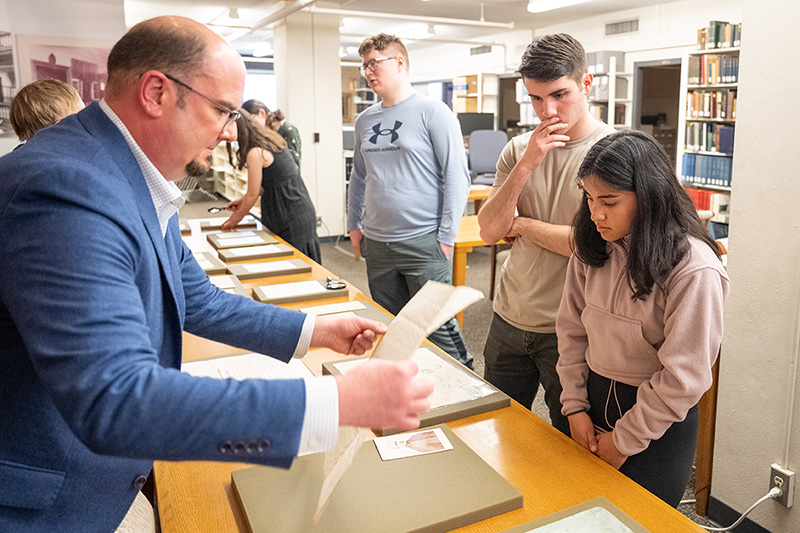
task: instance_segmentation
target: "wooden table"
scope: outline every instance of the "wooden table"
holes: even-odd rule
[[[488,245],[480,238],[480,229],[477,215],[463,216],[461,222],[459,229],[454,245],[453,252],[453,262],[452,285],[465,285],[466,270],[467,264],[467,254],[471,252],[474,247]],[[456,316],[459,326],[463,327],[463,312],[459,312]]]
[[[450,422],[448,426],[471,448],[524,495],[524,507],[456,530],[467,533],[494,533],[542,517],[600,496],[606,498],[651,532],[702,533],[703,529],[592,454],[585,450],[528,410],[513,401],[510,407]],[[244,519],[232,493],[230,477],[232,471],[250,466],[242,463],[190,462],[157,462],[155,466],[156,487],[161,528],[164,533],[205,532],[221,533],[247,532]],[[309,354],[312,369],[319,370],[320,360],[330,360],[342,357],[325,350],[316,350]],[[480,490],[480,487],[465,487],[464,490]]]
[[[651,532],[702,533],[703,529],[558,431],[528,410],[513,401],[510,407],[450,422],[448,426],[471,448],[524,495],[524,508],[456,530],[462,532],[491,533],[503,530],[601,496],[606,498]],[[154,468],[160,522],[163,533],[208,532],[212,533],[245,532],[247,528],[231,491],[230,475],[232,471],[250,466],[242,463],[196,462],[169,462],[157,461]],[[184,334],[184,361],[216,355],[239,354],[241,350]],[[315,279],[330,273],[315,263],[311,273],[259,279],[244,284],[249,286]],[[313,373],[320,374],[322,361],[340,359],[341,355],[322,349],[311,351],[303,360]],[[352,286],[349,296],[325,302],[368,299]],[[315,302],[286,306],[297,308],[321,303]],[[464,487],[464,490],[480,490],[480,487]],[[297,257],[308,259],[296,252]]]
[[[471,185],[468,197],[468,201],[473,201],[475,208],[475,214],[477,215],[480,210],[484,201],[486,201],[491,193],[492,187],[487,185]]]

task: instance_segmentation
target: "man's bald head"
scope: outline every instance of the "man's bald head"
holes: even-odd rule
[[[163,16],[143,21],[131,28],[114,46],[109,54],[107,66],[108,74],[107,94],[113,96],[129,87],[146,71],[153,70],[164,72],[181,79],[190,79],[195,75],[204,71],[211,49],[219,49],[220,45],[231,47],[224,40],[204,25],[191,19],[175,16]]]

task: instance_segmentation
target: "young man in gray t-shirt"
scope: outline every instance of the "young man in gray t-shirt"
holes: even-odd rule
[[[531,407],[540,383],[545,390],[545,398],[553,425],[569,435],[569,423],[561,411],[561,386],[555,368],[558,356],[555,320],[564,284],[570,249],[571,222],[582,198],[574,179],[585,155],[594,143],[615,130],[596,120],[588,113],[586,99],[594,78],[587,72],[584,48],[578,41],[565,33],[539,36],[526,48],[519,71],[541,124],[533,131],[513,138],[505,148],[498,162],[496,179],[489,198],[479,213],[482,239],[489,244],[504,239],[513,243],[509,257],[501,269],[499,285],[494,303],[494,314],[484,351],[485,361],[485,378],[527,408]]]
[[[452,283],[452,250],[469,192],[470,181],[460,126],[455,116],[445,104],[414,92],[408,77],[408,54],[402,42],[394,36],[379,34],[365,40],[358,50],[364,61],[362,71],[372,89],[383,100],[365,110],[356,120],[354,160],[348,195],[348,229],[354,249],[365,257],[371,297],[395,315],[428,280]],[[430,340],[471,369],[472,357],[467,351],[457,323],[454,317],[431,335]]]

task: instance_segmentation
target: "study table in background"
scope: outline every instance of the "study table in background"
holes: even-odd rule
[[[458,286],[466,284],[467,253],[471,253],[474,247],[487,245],[480,236],[480,228],[477,215],[462,216],[458,233],[453,248],[453,263],[452,284]],[[463,328],[463,313],[461,312],[456,315],[459,326]]]
[[[474,204],[474,213],[477,214],[485,201],[487,200],[491,192],[492,187],[487,185],[471,185],[468,197],[468,201],[472,201]]]
[[[512,401],[509,407],[453,421],[447,424],[470,448],[524,495],[524,507],[462,528],[456,531],[494,533],[539,518],[601,496],[606,498],[633,519],[652,532],[704,532],[702,528],[581,447],[534,414]],[[163,533],[208,532],[246,532],[247,526],[231,491],[231,472],[251,465],[243,463],[193,462],[171,462],[157,461],[154,468],[160,525]],[[246,352],[184,333],[184,361]],[[295,250],[295,256],[313,265],[310,273],[259,279],[242,282],[249,289],[255,286],[336,277]],[[303,361],[315,375],[321,374],[321,363],[345,357],[325,349],[310,351]],[[328,303],[370,299],[350,285],[348,297],[324,300]],[[286,305],[296,309],[320,304],[320,302],[306,302]],[[464,490],[480,490],[480,487],[464,487]],[[456,499],[459,494],[445,495]],[[197,225],[192,230],[200,233]]]

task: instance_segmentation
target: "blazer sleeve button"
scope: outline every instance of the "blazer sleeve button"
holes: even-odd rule
[[[258,453],[263,453],[268,450],[271,446],[271,441],[268,439],[262,439],[258,442],[257,449]]]
[[[137,490],[141,490],[145,484],[147,480],[147,476],[143,475],[139,475],[134,479],[133,483],[133,487]]]

